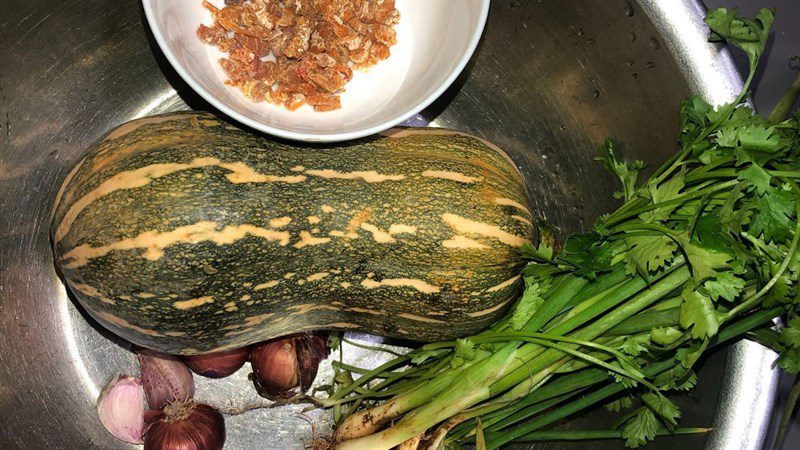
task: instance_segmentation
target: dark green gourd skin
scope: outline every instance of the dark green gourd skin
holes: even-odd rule
[[[66,179],[54,206],[52,233],[55,260],[68,287],[86,310],[104,326],[135,344],[174,354],[192,354],[232,348],[299,331],[321,329],[357,330],[378,335],[423,341],[447,339],[474,333],[502,316],[519,291],[522,262],[518,246],[532,238],[534,232],[521,177],[508,157],[480,139],[445,130],[410,129],[394,131],[394,137],[381,136],[327,148],[278,143],[240,130],[207,114],[190,112],[140,119],[114,130],[85,157]]]

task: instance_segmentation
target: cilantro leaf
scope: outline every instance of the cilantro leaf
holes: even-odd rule
[[[716,141],[718,146],[725,147],[729,147],[733,148],[739,145],[737,130],[735,127],[727,126],[719,129],[716,133]]]
[[[653,379],[653,383],[661,389],[664,390],[677,390],[686,391],[691,389],[697,384],[697,377],[694,371],[681,365],[676,365],[676,366],[658,375]]]
[[[737,135],[740,145],[746,149],[753,150],[764,153],[773,153],[782,148],[779,136],[775,131],[775,127],[768,127],[758,124],[752,124],[745,127],[741,127],[737,129]]]
[[[727,230],[720,226],[719,209],[702,214],[695,224],[694,233],[697,239],[704,247],[721,251],[728,252],[732,251],[732,243]]]
[[[769,34],[769,29],[774,19],[774,12],[763,7],[757,14],[755,20],[751,20],[740,18],[735,10],[728,10],[724,8],[718,8],[707,13],[705,21],[712,31],[709,41],[716,42],[726,40],[731,44],[741,48],[748,56],[751,72],[755,69],[756,64],[762,53]]]
[[[702,355],[708,346],[709,340],[704,340],[702,341],[694,341],[690,346],[679,348],[676,352],[676,358],[684,368],[688,369],[692,367]]]
[[[693,95],[683,100],[680,107],[681,127],[681,132],[680,139],[683,147],[689,146],[703,131],[708,124],[707,114],[714,109],[700,95]]]
[[[621,162],[617,159],[614,153],[614,144],[609,138],[604,143],[599,149],[600,155],[594,159],[600,161],[604,167],[616,175],[621,184],[622,190],[619,196],[627,201],[632,198],[636,189],[636,185],[639,173],[645,166],[642,161],[635,161],[631,163]]]
[[[549,280],[558,269],[559,268],[551,264],[544,264],[533,262],[527,265],[522,271],[522,275],[535,281],[540,282],[544,280]]]
[[[536,247],[530,243],[523,244],[520,248],[520,252],[523,258],[531,260],[547,262],[552,260],[554,253],[554,249],[542,239]]]
[[[677,197],[685,186],[684,178],[686,172],[682,170],[675,173],[665,181],[658,185],[652,180],[647,186],[647,192],[654,205]],[[654,222],[668,219],[670,215],[678,205],[671,206],[661,207],[657,209],[640,214],[640,218],[645,222]]]
[[[764,301],[764,305],[768,307],[780,303],[791,303],[797,300],[792,296],[793,283],[792,279],[785,274],[784,274],[778,278],[776,282],[768,292]]]
[[[773,189],[762,196],[758,196],[755,201],[756,207],[756,213],[750,225],[749,233],[755,236],[763,235],[765,241],[779,243],[785,242],[790,236],[791,232],[794,227],[790,217],[794,212],[795,206],[791,192],[786,190],[781,190]]]
[[[681,103],[680,110],[681,120],[681,124],[684,129],[689,123],[703,127],[709,123],[708,114],[713,111],[713,107],[700,95],[693,95],[684,99]]]
[[[755,164],[762,165],[780,156],[785,143],[781,140],[780,133],[776,132],[774,127],[769,127],[762,124],[752,123],[746,126],[742,126],[736,129],[739,145],[734,152],[738,166],[750,162]]]
[[[433,349],[427,350],[417,349],[410,354],[411,358],[411,362],[414,364],[421,364],[430,359],[435,359],[448,353],[450,351],[446,349]]]
[[[782,343],[786,346],[792,348],[800,348],[800,316],[795,316],[789,320],[787,324],[781,330],[781,334],[780,338]]]
[[[621,352],[630,356],[635,357],[639,356],[640,354],[648,352],[649,350],[648,344],[650,343],[650,337],[648,333],[636,335],[627,337],[619,348]]]
[[[684,332],[681,331],[674,327],[659,327],[651,329],[650,333],[650,337],[651,341],[657,344],[665,346],[671,345],[683,336]]]
[[[341,333],[337,332],[329,332],[328,336],[326,340],[326,344],[331,352],[335,351],[339,349],[341,344]]]
[[[703,164],[708,165],[716,162],[723,158],[727,158],[731,152],[731,149],[723,147],[709,147],[697,155],[697,160]],[[701,142],[707,142],[706,140]]]
[[[670,426],[673,427],[677,425],[677,419],[679,419],[681,415],[677,406],[664,396],[653,393],[647,393],[642,395],[642,401],[654,412],[660,416],[665,423]]]
[[[537,254],[541,257],[546,261],[551,261],[554,255],[554,248],[548,244],[544,241],[541,241],[538,245],[536,249],[537,250]]]
[[[658,421],[653,412],[650,408],[642,407],[637,410],[636,415],[628,421],[622,430],[622,437],[626,439],[625,445],[631,448],[635,448],[641,446],[654,439],[660,427]]]
[[[615,412],[620,412],[623,410],[630,408],[633,404],[633,399],[629,396],[625,396],[608,403],[605,407],[608,411]]]
[[[513,329],[517,331],[521,330],[527,323],[533,315],[541,306],[544,300],[542,297],[542,292],[538,283],[534,283],[526,288],[521,298],[515,307],[510,319],[510,323]]]
[[[462,366],[466,361],[473,360],[476,355],[476,344],[468,339],[457,339],[456,342],[455,352],[451,361],[451,367],[456,368]]]
[[[739,180],[747,181],[755,190],[760,195],[765,194],[770,188],[770,183],[772,176],[764,169],[759,165],[755,163],[751,164],[745,169],[739,172],[738,177]]]
[[[694,279],[699,282],[716,275],[716,269],[730,268],[728,262],[733,258],[731,254],[710,249],[694,243],[690,241],[687,234],[682,234],[680,240],[682,249],[687,259],[693,275]]]
[[[744,190],[746,187],[746,183],[739,183],[730,191],[723,204],[718,210],[719,223],[721,228],[734,234],[740,234],[743,226],[749,224],[750,220],[751,209],[749,204],[741,205],[740,202],[745,196]]]
[[[751,149],[750,150],[740,146],[733,150],[737,165],[744,165],[750,163],[759,165],[763,165],[767,163],[777,155],[761,152]]]
[[[707,113],[707,118],[709,122],[709,126],[703,131],[712,131],[717,129],[716,127],[723,126],[728,128],[732,127],[737,128],[734,124],[731,124],[729,120],[734,112],[736,111],[738,104],[735,100],[731,102],[724,104],[713,109]],[[738,133],[737,135],[737,141],[738,139]]]
[[[575,267],[577,275],[591,279],[595,279],[598,273],[607,271],[611,269],[611,265],[613,253],[610,243],[602,238],[597,232],[590,232],[589,233],[572,235],[565,241],[563,249],[559,256],[560,260]]]
[[[628,247],[625,257],[627,262],[627,269],[630,274],[639,274],[646,278],[648,274],[657,270],[663,267],[672,260],[673,255],[677,249],[677,244],[669,237],[663,234],[654,236],[633,236],[624,238],[624,241]]]
[[[713,336],[717,333],[720,323],[712,300],[707,296],[688,286],[681,294],[683,301],[680,307],[680,323],[683,328],[690,331],[692,336],[696,339],[700,339]]]
[[[739,103],[734,110],[728,115],[724,125],[725,127],[734,129],[753,124],[758,125],[768,125],[768,122],[758,115],[756,115],[752,109]],[[713,121],[716,119],[709,119]]]
[[[782,369],[792,374],[796,374],[800,373],[800,349],[790,348],[782,351],[779,357],[776,362],[776,365]]]
[[[631,389],[638,386],[638,382],[635,380],[618,372],[614,371],[608,371],[608,374],[613,378],[615,382],[620,384],[627,389]],[[610,362],[609,365],[619,368],[621,368],[620,363],[616,362]]]
[[[530,259],[538,259],[537,249],[531,242],[525,242],[519,249],[520,253],[523,258]]]
[[[663,388],[666,389],[682,391],[688,391],[696,387],[698,380],[696,373],[692,370],[686,370],[681,377],[676,378],[668,385]]]
[[[677,214],[689,217],[689,216],[693,217],[697,215],[698,210],[704,207],[706,202],[703,198],[698,198],[696,199],[691,199],[681,203],[676,210]]]
[[[542,294],[546,293],[552,286],[553,279],[552,276],[552,272],[539,272],[535,276],[525,277],[524,280],[524,288],[526,289],[530,287],[535,284],[538,284],[538,291]],[[548,267],[555,267],[553,266],[545,266]]]
[[[679,380],[676,381],[672,388],[674,390],[684,391],[688,391],[692,389],[696,386],[698,382],[698,378],[696,374],[692,369],[686,375]]]
[[[732,302],[744,289],[745,282],[743,279],[738,277],[730,271],[723,272],[717,272],[715,278],[705,281],[703,285],[706,290],[713,300],[724,299]]]

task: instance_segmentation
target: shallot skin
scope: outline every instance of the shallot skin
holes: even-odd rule
[[[257,388],[265,396],[271,398],[289,398],[308,390],[315,378],[318,371],[319,363],[328,356],[329,350],[326,343],[327,335],[320,332],[305,332],[289,335],[254,345],[250,355],[250,359]]]
[[[199,375],[211,378],[221,378],[226,377],[234,373],[243,366],[249,357],[250,351],[250,347],[243,347],[226,351],[196,355],[188,356],[184,357],[184,360],[191,370]]]
[[[221,450],[225,442],[226,434],[223,416],[214,408],[205,404],[189,402],[187,403],[177,403],[168,405],[160,412],[148,420],[148,428],[144,437],[144,450]]]

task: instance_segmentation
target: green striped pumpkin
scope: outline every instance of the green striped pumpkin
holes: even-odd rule
[[[240,130],[206,113],[186,112],[134,120],[112,131],[71,171],[58,194],[53,213],[52,239],[56,262],[69,289],[92,316],[115,333],[136,344],[174,354],[194,354],[237,347],[289,333],[317,329],[343,329],[428,342],[470,334],[496,320],[519,292],[521,261],[517,247],[530,240],[534,232],[522,178],[510,159],[495,147],[475,137],[442,129],[399,129],[366,140],[324,148],[277,142]]]

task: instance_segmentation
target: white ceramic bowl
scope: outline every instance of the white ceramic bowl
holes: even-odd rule
[[[183,79],[207,101],[237,121],[264,132],[284,138],[304,141],[331,142],[353,139],[373,134],[391,127],[413,116],[434,101],[455,79],[463,69],[477,46],[486,21],[490,0],[395,0],[401,17],[396,27],[398,43],[391,48],[391,57],[364,71],[356,71],[341,97],[342,108],[331,112],[316,112],[307,105],[293,111],[266,102],[254,103],[233,87],[224,84],[226,76],[217,60],[225,55],[215,47],[201,42],[195,34],[200,23],[211,24],[211,15],[202,5],[202,0],[143,0],[144,11],[157,42],[167,58]],[[224,0],[211,0],[220,8]]]

